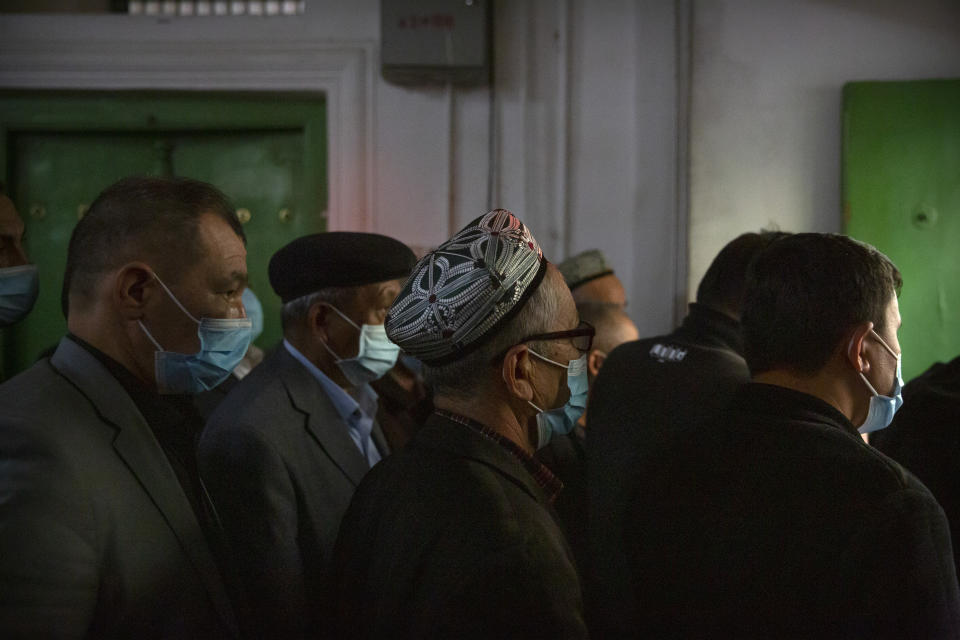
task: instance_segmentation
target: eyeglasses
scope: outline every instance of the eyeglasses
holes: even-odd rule
[[[590,351],[595,333],[595,328],[589,323],[585,321],[581,321],[575,329],[564,331],[551,332],[531,335],[520,340],[517,344],[522,344],[533,341],[566,339],[570,340],[574,347],[579,351],[584,354]],[[490,360],[490,364],[496,366],[503,360],[510,348],[508,348]]]
[[[575,329],[564,331],[551,332],[531,335],[526,337],[519,342],[521,344],[533,341],[569,339],[575,348],[582,353],[586,353],[590,351],[595,333],[595,329],[589,322],[581,321]]]

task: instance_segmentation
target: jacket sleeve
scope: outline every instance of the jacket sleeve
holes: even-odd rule
[[[85,495],[81,481],[63,455],[58,455],[57,447],[43,439],[41,427],[18,420],[0,420],[0,637],[82,637],[87,633],[92,620],[100,587],[94,518],[91,504]]]
[[[305,617],[305,590],[301,556],[296,541],[298,537],[296,496],[287,468],[278,452],[257,430],[249,428],[212,429],[208,426],[200,442],[198,456],[200,474],[209,493],[224,533],[226,550],[223,555],[224,571],[230,578],[242,626],[250,637],[300,637],[306,631],[300,627]]]
[[[849,631],[858,636],[895,637],[960,638],[960,599],[947,520],[940,506],[926,490],[908,487],[891,494],[876,511],[870,513],[852,540],[848,541],[851,551],[845,571],[850,589],[843,599],[849,603],[851,611],[863,611],[863,619],[853,617]]]

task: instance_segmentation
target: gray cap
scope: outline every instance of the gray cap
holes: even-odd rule
[[[604,254],[598,249],[592,249],[580,253],[565,260],[557,265],[566,282],[568,287],[572,290],[590,281],[603,276],[613,274],[613,269],[607,264]]]
[[[385,325],[388,337],[408,354],[430,365],[445,364],[461,358],[482,344],[501,326],[517,313],[542,280],[546,270],[547,262],[536,240],[526,226],[508,210],[498,209],[479,217],[419,261],[390,309]]]

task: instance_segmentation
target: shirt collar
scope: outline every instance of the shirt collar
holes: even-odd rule
[[[350,427],[364,430],[363,437],[369,436],[373,426],[372,417],[376,410],[377,394],[369,384],[364,384],[356,390],[357,399],[337,384],[327,376],[288,341],[284,338],[283,346],[293,357],[305,367],[318,382],[330,400],[341,419]]]
[[[524,466],[538,484],[545,492],[549,503],[553,504],[563,487],[563,483],[543,464],[512,441],[486,426],[470,418],[451,412],[436,409],[435,414],[463,425],[483,436],[495,442],[504,448]]]
[[[690,304],[688,313],[677,332],[696,336],[699,341],[730,349],[742,356],[744,352],[741,323],[737,320],[723,313],[702,304],[694,302]]]

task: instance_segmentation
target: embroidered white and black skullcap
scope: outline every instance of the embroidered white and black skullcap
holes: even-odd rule
[[[430,365],[441,365],[461,358],[482,344],[519,311],[543,279],[547,266],[542,250],[528,228],[508,210],[498,209],[479,217],[419,261],[390,309],[385,324],[387,336],[407,353]]]

